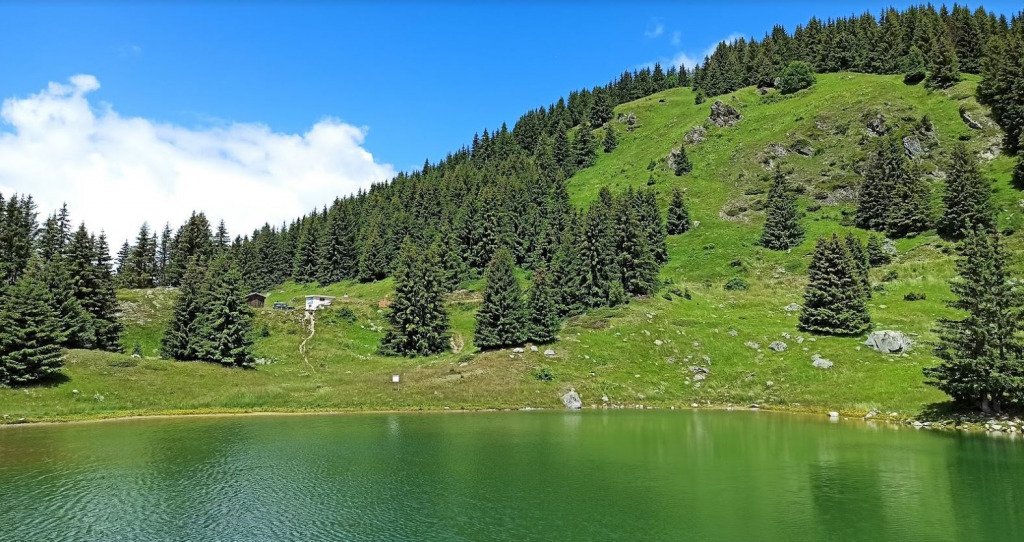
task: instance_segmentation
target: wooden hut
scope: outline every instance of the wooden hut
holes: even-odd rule
[[[256,308],[263,308],[266,300],[267,296],[262,294],[258,292],[254,292],[247,295],[245,299],[246,303],[250,306]]]

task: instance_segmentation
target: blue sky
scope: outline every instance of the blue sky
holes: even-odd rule
[[[510,127],[524,110],[548,103],[576,88],[604,83],[625,69],[681,57],[699,58],[718,41],[737,34],[761,36],[778,22],[790,28],[814,15],[824,18],[874,10],[884,4],[860,1],[808,2],[688,2],[623,4],[604,2],[547,4],[528,2],[358,3],[219,3],[180,6],[162,2],[133,5],[117,3],[0,4],[0,99],[25,99],[39,94],[51,81],[67,85],[69,76],[91,74],[97,82],[60,89],[50,98],[70,100],[83,96],[92,111],[110,109],[123,119],[140,119],[185,130],[199,130],[206,139],[219,137],[216,129],[262,125],[280,141],[306,133],[323,120],[367,130],[351,143],[372,154],[372,164],[407,170],[468,142],[476,131],[508,121]],[[0,189],[26,191],[25,181],[0,176]],[[987,2],[988,9],[1006,12],[1019,9],[1019,2]],[[5,117],[3,132],[28,131]],[[389,174],[387,167],[367,170],[371,176]]]

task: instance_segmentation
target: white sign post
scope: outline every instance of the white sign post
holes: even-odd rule
[[[393,374],[391,378],[392,383],[396,384],[400,393],[401,390],[401,378],[399,374]]]

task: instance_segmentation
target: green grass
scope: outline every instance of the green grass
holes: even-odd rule
[[[573,386],[588,405],[601,405],[604,394],[616,405],[758,404],[771,408],[860,412],[874,408],[910,415],[946,398],[923,384],[921,368],[937,363],[931,352],[934,319],[947,314],[948,280],[954,272],[951,245],[932,232],[897,243],[901,255],[893,264],[871,271],[875,284],[892,271],[899,275],[869,302],[875,329],[895,329],[918,335],[918,347],[905,356],[887,356],[859,347],[864,338],[813,337],[796,331],[797,315],[783,308],[801,298],[814,237],[846,230],[853,203],[840,197],[858,183],[855,167],[866,151],[865,118],[881,112],[900,133],[927,112],[938,134],[919,166],[928,173],[941,170],[953,142],[964,139],[978,153],[1000,140],[995,126],[971,132],[958,117],[959,106],[982,111],[972,97],[978,80],[972,77],[946,92],[904,86],[899,76],[821,75],[816,86],[781,99],[746,89],[720,99],[737,107],[745,117],[735,128],[710,128],[705,142],[688,147],[694,173],[676,178],[663,160],[691,128],[706,122],[712,101],[696,106],[689,88],[670,90],[617,108],[618,112],[634,111],[640,122],[632,133],[619,126],[619,148],[569,180],[570,194],[578,206],[594,200],[600,187],[646,186],[651,161],[663,206],[675,185],[685,190],[692,217],[701,224],[689,233],[669,238],[670,261],[661,271],[667,291],[688,289],[693,299],[660,295],[568,320],[550,358],[539,351],[477,353],[472,343],[473,314],[479,303],[479,279],[450,297],[452,328],[466,343],[462,352],[417,359],[387,358],[375,354],[385,323],[379,303],[394,290],[391,280],[368,284],[346,282],[322,287],[287,283],[270,292],[267,307],[280,300],[301,307],[305,293],[336,295],[335,306],[351,307],[358,319],[350,324],[322,311],[304,357],[297,350],[309,331],[300,311],[257,310],[257,331],[265,325],[270,336],[258,340],[255,353],[262,363],[253,371],[156,359],[160,337],[175,296],[172,290],[121,291],[127,328],[123,340],[127,352],[138,342],[145,357],[78,351],[69,352],[65,381],[23,390],[0,390],[0,412],[18,420],[75,419],[156,413],[327,410],[558,407],[560,395]],[[764,214],[757,211],[770,181],[768,146],[809,142],[815,151],[809,158],[793,152],[775,162],[792,171],[791,181],[800,188],[808,240],[786,254],[756,247]],[[981,163],[993,182],[1000,228],[1021,229],[1020,194],[1008,185],[1013,161],[1001,156]],[[725,291],[722,285],[733,276],[749,281],[748,291]],[[827,372],[810,366],[814,353],[830,359],[836,366]],[[707,365],[711,374],[697,387],[690,366]],[[773,340],[784,340],[789,348],[780,354],[766,348]],[[401,392],[389,382],[393,372],[404,375]],[[931,180],[937,211],[942,181]],[[554,380],[542,382],[533,375],[546,368]],[[924,301],[904,301],[909,292],[927,294]],[[1021,250],[1018,235],[1008,239],[1013,250]]]

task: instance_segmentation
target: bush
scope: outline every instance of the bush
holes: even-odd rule
[[[926,299],[926,294],[922,293],[910,292],[905,295],[904,298],[905,301],[918,301]]]
[[[260,330],[260,334],[259,332],[260,337],[265,338],[270,337],[271,334],[268,326],[267,325],[263,325]]]
[[[706,100],[706,98],[705,94],[703,90],[698,90],[695,97],[695,105],[699,105],[703,104]]]
[[[749,283],[744,279],[740,277],[733,277],[726,282],[723,288],[728,291],[744,291],[749,289]]]
[[[340,307],[335,311],[334,316],[337,321],[348,322],[354,322],[358,319],[355,314],[350,307]]]
[[[890,270],[883,276],[882,281],[885,282],[893,282],[899,278],[899,273],[894,270]]]
[[[554,378],[549,369],[545,367],[538,370],[534,372],[534,376],[537,380],[547,382],[551,382]]]
[[[779,79],[778,87],[783,94],[790,94],[809,87],[813,85],[816,81],[813,70],[808,63],[800,61],[795,61],[790,63],[783,71]]]

